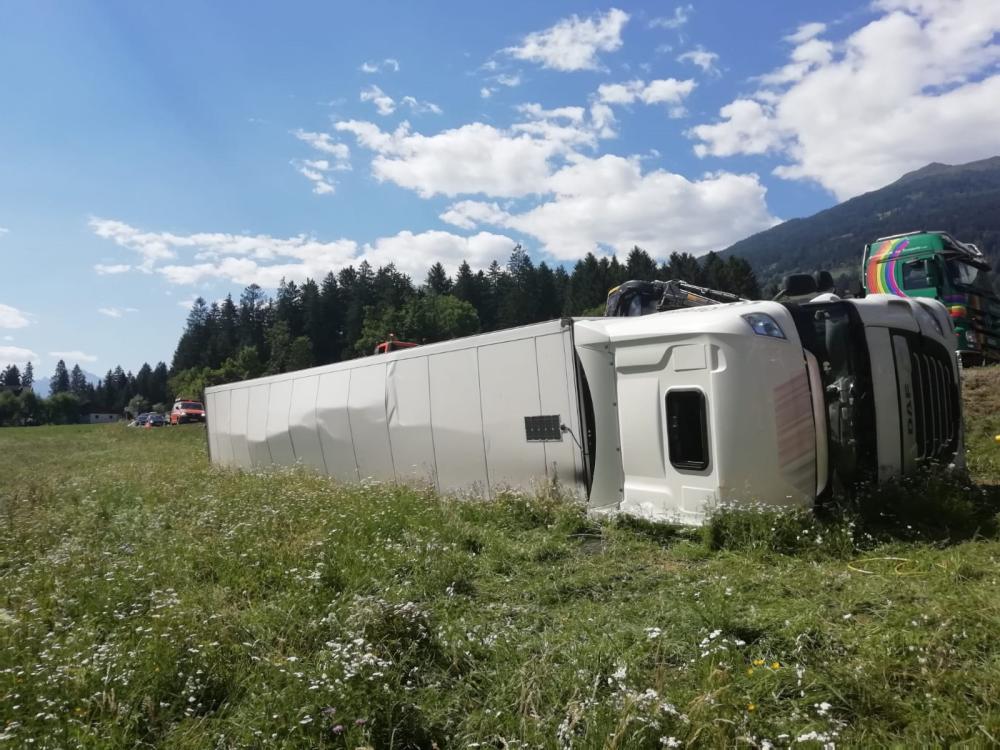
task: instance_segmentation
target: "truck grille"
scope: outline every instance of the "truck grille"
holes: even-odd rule
[[[914,394],[915,425],[919,460],[951,461],[955,455],[960,427],[959,392],[950,355],[940,346],[921,338],[914,337],[909,340],[912,378]]]

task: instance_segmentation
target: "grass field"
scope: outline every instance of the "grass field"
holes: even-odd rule
[[[197,426],[149,430],[86,426],[0,430],[0,748],[465,747],[657,748],[662,747],[987,746],[1000,744],[1000,550],[994,519],[1000,471],[1000,370],[969,374],[969,466],[984,488],[935,474],[873,494],[864,513],[807,514],[722,513],[705,530],[685,531],[623,520],[596,522],[557,496],[509,497],[490,503],[449,501],[424,492],[383,485],[344,487],[298,472],[245,476],[208,467],[203,430]]]

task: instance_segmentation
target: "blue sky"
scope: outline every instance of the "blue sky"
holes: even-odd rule
[[[271,289],[282,276],[299,280],[366,259],[376,265],[392,262],[419,281],[430,263],[487,265],[521,241],[535,259],[567,264],[587,251],[608,254],[639,244],[658,257],[679,249],[702,255],[785,219],[805,215],[890,181],[932,160],[957,163],[1000,154],[1000,4],[993,0],[878,0],[873,3],[837,2],[549,3],[259,3],[1,2],[0,7],[0,259],[0,363],[33,360],[40,375],[49,375],[60,356],[93,372],[170,359],[192,297],[218,299],[254,281]]]

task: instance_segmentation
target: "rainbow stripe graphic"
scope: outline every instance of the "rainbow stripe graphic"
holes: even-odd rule
[[[906,296],[899,286],[896,280],[896,270],[897,260],[899,256],[909,243],[909,238],[898,238],[900,239],[887,240],[877,244],[871,253],[866,273],[866,287],[870,293],[892,294],[899,296]]]

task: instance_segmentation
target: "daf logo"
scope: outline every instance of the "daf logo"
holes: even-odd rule
[[[907,383],[903,387],[904,399],[904,407],[906,423],[906,430],[907,434],[912,436],[914,432],[914,410],[911,385]]]

